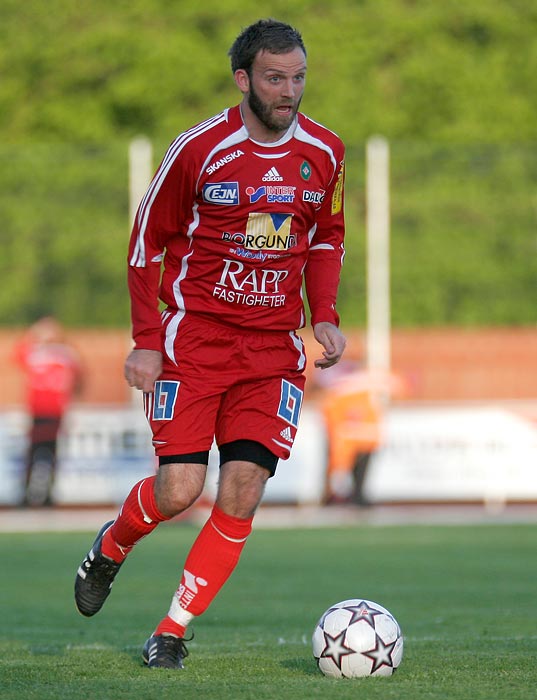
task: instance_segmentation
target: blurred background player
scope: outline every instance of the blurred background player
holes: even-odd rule
[[[384,427],[383,420],[390,400],[408,394],[408,389],[403,378],[393,373],[367,369],[361,362],[348,360],[340,363],[336,371],[328,375],[324,373],[316,380],[321,389],[320,408],[325,422],[327,439],[327,467],[324,500],[326,504],[343,504],[347,503],[363,506],[369,505],[366,482],[372,456],[382,447]]]
[[[23,484],[22,505],[35,506],[49,506],[53,504],[53,490],[56,472],[58,440],[63,419],[72,399],[81,389],[82,372],[78,353],[66,340],[63,327],[55,318],[48,316],[41,319],[31,326],[14,348],[14,359],[25,373],[26,387],[26,405],[30,420]]]
[[[326,480],[325,502],[329,504],[351,503],[364,506],[369,504],[363,491],[368,467],[372,455],[379,448],[381,440],[381,422],[384,409],[382,398],[379,392],[373,389],[366,373],[359,370],[342,376],[327,389],[321,405],[327,431],[328,457]]]

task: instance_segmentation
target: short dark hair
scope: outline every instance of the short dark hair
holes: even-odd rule
[[[253,62],[259,51],[267,51],[274,54],[288,53],[296,48],[300,48],[306,56],[306,50],[300,33],[291,26],[273,19],[262,19],[244,29],[234,42],[228,53],[231,59],[231,66],[233,74],[237,69],[244,69],[250,74]]]

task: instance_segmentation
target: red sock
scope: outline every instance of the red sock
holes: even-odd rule
[[[151,476],[137,483],[127,497],[115,522],[103,537],[101,548],[103,554],[117,562],[122,562],[135,544],[141,539],[153,531],[159,523],[170,518],[160,513],[155,504],[154,487],[155,476]]]
[[[209,519],[203,527],[194,543],[186,560],[180,586],[174,595],[168,614],[157,627],[155,634],[171,633],[183,638],[189,621],[195,616],[202,614],[208,607],[236,567],[247,538],[251,531],[253,518],[243,519],[227,515],[215,505]]]

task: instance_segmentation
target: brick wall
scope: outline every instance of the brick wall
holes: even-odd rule
[[[392,362],[394,371],[404,378],[408,386],[406,399],[430,401],[493,400],[537,400],[537,328],[519,329],[500,328],[473,330],[441,329],[419,330],[394,330],[392,341]],[[97,330],[78,330],[69,332],[69,338],[81,355],[86,372],[85,387],[79,402],[89,404],[123,404],[132,400],[132,393],[123,378],[123,362],[131,346],[129,331]],[[14,342],[21,331],[0,330],[0,408],[21,405],[23,398],[23,377],[10,358]],[[318,348],[309,331],[304,331],[310,361],[309,374],[309,396],[313,395],[318,385],[316,379],[319,373],[313,369],[313,361],[319,354]],[[363,332],[346,333],[349,341],[346,358],[359,361],[363,355]]]

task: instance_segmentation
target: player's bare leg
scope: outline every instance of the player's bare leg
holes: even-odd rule
[[[167,464],[161,466],[157,475],[144,479],[136,484],[127,497],[116,520],[107,523],[99,532],[93,545],[78,569],[75,581],[75,603],[80,613],[86,616],[92,616],[99,611],[110,593],[113,582],[123,562],[132,548],[137,542],[155,529],[160,522],[166,521],[190,507],[200,495],[204,485],[206,466],[197,464]]]
[[[270,474],[267,469],[250,462],[237,460],[225,463],[221,468],[216,503],[221,510],[229,515],[240,518],[251,518],[255,513],[264,493],[265,487]]]
[[[164,464],[160,466],[156,478],[154,488],[155,503],[160,513],[171,518],[187,510],[200,496],[204,487],[207,468],[205,464],[173,464]]]
[[[184,644],[187,627],[194,617],[202,614],[214,599],[237,565],[244,546],[252,528],[253,516],[262,498],[267,480],[270,474],[268,470],[250,462],[235,460],[224,463],[221,468],[216,502],[208,520],[200,532],[187,557],[180,585],[173,597],[167,616],[162,620],[144,646],[143,655],[144,662],[151,668],[183,668],[183,660],[188,653]],[[173,485],[167,493],[173,493]]]

